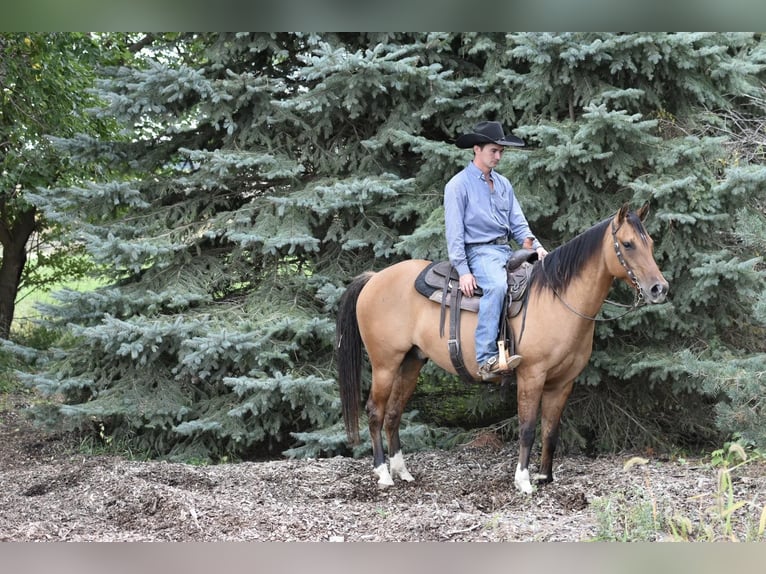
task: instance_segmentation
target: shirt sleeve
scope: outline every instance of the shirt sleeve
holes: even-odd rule
[[[447,245],[450,263],[457,269],[459,275],[470,274],[470,270],[465,252],[465,231],[464,226],[465,204],[465,192],[454,177],[445,185],[444,200],[445,224]]]
[[[532,232],[527,220],[511,186],[511,191],[510,195],[511,201],[511,207],[509,213],[509,222],[511,234],[518,244],[522,245],[524,240],[530,236],[533,240],[532,248],[536,249],[542,246],[535,236]]]

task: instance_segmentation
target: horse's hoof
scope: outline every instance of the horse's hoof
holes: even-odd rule
[[[412,482],[415,480],[413,476],[407,471],[406,470],[398,473],[399,478],[407,482]]]
[[[538,473],[533,476],[533,479],[536,483],[541,484],[547,484],[553,482],[553,478],[545,474]]]
[[[393,476],[397,476],[401,479],[408,482],[412,482],[414,478],[407,469],[401,451],[399,451],[390,461],[390,474]]]
[[[380,489],[388,488],[394,484],[393,480],[385,463],[374,469],[375,474],[377,475],[379,479],[377,484]]]
[[[534,490],[530,482],[516,481],[515,483],[518,490],[524,494],[532,494]]]
[[[525,494],[530,494],[534,491],[529,477],[529,473],[528,469],[521,471],[518,464],[515,475],[515,485],[519,491]]]

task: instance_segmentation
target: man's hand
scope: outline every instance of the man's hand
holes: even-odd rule
[[[534,237],[528,237],[523,240],[522,247],[528,249],[533,249]],[[537,255],[540,260],[544,259],[548,252],[544,247],[540,246],[536,250]]]
[[[532,249],[533,245],[534,238],[532,237],[528,237],[524,239],[524,240],[521,247],[525,249]]]
[[[469,273],[459,276],[459,287],[465,297],[472,297],[477,286],[476,280],[473,274]]]

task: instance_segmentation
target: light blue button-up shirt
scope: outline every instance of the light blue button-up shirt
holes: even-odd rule
[[[493,170],[489,173],[494,185],[494,192],[490,189],[489,185],[480,169],[472,162],[466,168],[454,176],[445,186],[444,199],[446,235],[449,259],[460,275],[470,273],[465,251],[466,244],[490,242],[500,237],[513,238],[520,246],[526,237],[534,237],[521,207],[515,197],[512,185],[508,179]],[[541,244],[534,238],[533,248],[537,249]]]

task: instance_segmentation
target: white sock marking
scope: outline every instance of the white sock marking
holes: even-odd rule
[[[414,481],[414,477],[411,475],[406,467],[402,452],[398,451],[390,461],[391,474],[400,478],[405,481],[410,482]]]
[[[515,485],[522,493],[529,494],[533,493],[533,488],[530,481],[529,470],[527,469],[521,471],[520,464],[518,462],[517,467],[515,474]]]
[[[375,474],[379,477],[378,484],[379,488],[386,488],[393,485],[393,480],[390,474],[387,466],[385,462],[374,469]]]

